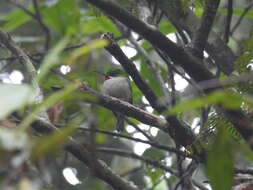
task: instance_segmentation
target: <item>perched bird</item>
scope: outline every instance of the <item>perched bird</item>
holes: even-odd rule
[[[113,69],[115,70],[111,70],[105,74],[104,75],[104,82],[101,91],[104,94],[106,94],[120,99],[127,102],[132,103],[132,91],[130,83],[130,80],[126,77],[120,76],[121,73],[122,75],[122,71],[119,69]],[[124,130],[124,122],[125,118],[123,114],[117,112],[113,112],[117,119],[116,129],[120,132]]]

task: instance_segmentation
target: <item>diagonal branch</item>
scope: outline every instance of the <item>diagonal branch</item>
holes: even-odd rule
[[[111,110],[116,111],[122,113],[127,116],[132,117],[144,123],[145,124],[154,126],[162,130],[166,130],[167,127],[170,127],[165,119],[162,118],[153,114],[147,112],[129,103],[110,96],[102,94],[94,90],[84,83],[83,86],[83,91],[91,94],[95,96],[95,99],[91,100],[94,103],[100,104],[105,107]]]
[[[166,120],[158,116],[149,113],[129,103],[110,96],[102,94],[92,89],[86,84],[84,82],[83,87],[83,91],[85,91],[90,94],[94,95],[95,99],[90,100],[91,102],[99,104],[113,111],[116,111],[122,113],[127,116],[132,117],[140,121],[145,124],[154,126],[170,134],[170,135],[175,141],[177,143],[180,145],[185,146],[192,144],[195,140],[195,136],[191,130],[189,126],[179,120],[174,116],[168,116],[167,115]]]
[[[134,185],[134,184],[127,181],[118,175],[113,172],[110,167],[107,166],[102,160],[91,157],[91,155],[88,147],[85,147],[73,142],[64,146],[65,150],[71,153],[72,155],[85,164],[91,169],[92,169],[94,175],[98,178],[104,181],[110,185],[115,189],[130,190],[138,190],[137,186]]]

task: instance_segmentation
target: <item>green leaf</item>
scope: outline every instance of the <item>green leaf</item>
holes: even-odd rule
[[[105,47],[108,43],[108,41],[104,39],[97,39],[99,40],[94,40],[86,45],[83,46],[73,51],[73,53],[66,59],[65,64],[70,65],[75,63],[78,58],[82,56],[95,49]]]
[[[6,23],[2,25],[1,28],[7,32],[9,32],[15,29],[25,23],[31,20],[31,17],[28,15],[23,11],[19,9],[11,12],[7,15],[1,18],[0,21]]]
[[[141,73],[145,78],[150,86],[156,93],[159,96],[163,96],[163,92],[159,84],[156,79],[155,75],[147,64],[141,64]]]
[[[80,19],[81,17],[79,8],[75,0],[61,0],[57,2],[57,3],[50,7],[42,10],[43,16],[45,23],[51,26],[55,29],[59,31],[62,35],[71,34],[75,34],[78,30],[79,32],[80,24]]]
[[[51,95],[47,98],[41,103],[37,105],[33,111],[25,118],[19,126],[18,129],[21,130],[21,131],[26,129],[36,118],[40,113],[46,110],[54,104],[65,98],[71,93],[77,89],[81,84],[80,82],[75,82],[69,85],[65,88]]]
[[[251,70],[247,67],[250,62],[253,58],[253,37],[252,37],[246,41],[243,45],[243,47],[244,45],[243,52],[240,57],[236,60],[235,64],[236,68],[236,70],[240,72],[240,73],[245,72],[247,72]]]
[[[212,113],[210,113],[210,114],[207,121],[205,125],[205,127],[207,127],[211,130],[205,130],[205,134],[202,135],[210,137],[211,137],[213,133],[214,135],[216,130],[217,131],[220,128],[224,128],[233,140],[234,138],[238,144],[243,143],[243,139],[239,132],[236,129],[232,123],[225,119],[220,115],[214,112]],[[214,130],[215,128],[215,131]]]
[[[132,95],[134,99],[134,100],[138,100],[142,98],[143,94],[142,93],[139,89],[134,82],[131,82],[132,91]]]
[[[204,9],[202,8],[196,8],[194,11],[195,15],[199,17],[201,17],[203,13]]]
[[[206,96],[201,97],[188,100],[185,101],[180,103],[173,108],[169,111],[170,114],[174,114],[191,109],[196,108],[203,107],[211,104],[218,103],[222,103],[225,107],[233,109],[235,109],[241,106],[241,103],[246,100],[241,94],[232,91],[226,90],[218,90],[220,91],[216,91]],[[248,99],[248,103],[251,103],[250,99]]]
[[[143,154],[144,157],[146,157],[150,158],[154,160],[162,160],[160,159],[164,158],[165,155],[164,152],[154,148],[148,148]]]
[[[151,178],[152,182],[152,184],[155,184],[160,178],[163,174],[163,170],[159,169],[160,168],[147,167],[146,170],[146,174]]]
[[[64,86],[65,84],[63,80],[62,82],[61,76],[54,74],[56,73],[50,72],[47,75],[46,80],[43,80],[42,84],[41,82],[40,85],[41,87],[47,89],[51,89],[51,87],[55,85],[56,86]]]
[[[154,160],[162,160],[164,158],[165,154],[163,151],[158,150],[154,148],[148,148],[143,154],[144,157]],[[163,170],[160,169],[147,166],[147,174],[151,179],[153,184],[157,183],[157,182],[163,174]]]
[[[104,16],[99,16],[101,17],[94,17],[86,20],[81,23],[82,31],[86,34],[90,34],[98,32],[109,32],[107,31],[113,32],[115,36],[121,35],[120,34],[120,33],[116,26],[113,24],[111,20]]]
[[[65,38],[59,42],[47,55],[43,61],[43,62],[39,70],[40,70],[40,72],[37,76],[37,81],[40,82],[44,79],[50,69],[55,66],[59,64],[60,64],[59,54],[67,44],[68,40],[69,39]]]
[[[171,33],[176,32],[176,30],[172,24],[170,22],[166,21],[161,21],[159,24],[159,29],[162,33],[167,34]]]
[[[32,87],[22,84],[24,85],[5,84],[0,84],[0,119],[2,119],[6,117],[7,115],[23,106],[28,103],[31,103],[34,97],[35,93],[32,88]]]
[[[207,168],[207,173],[210,179],[211,185],[212,186],[214,190],[230,190],[232,186],[233,182],[233,168],[234,164],[232,148],[233,146],[230,142],[229,136],[224,128],[220,128],[217,135],[215,140],[208,155]]]
[[[55,152],[59,146],[59,145],[64,143],[67,139],[74,131],[76,127],[75,126],[77,125],[70,125],[70,126],[62,128],[49,135],[44,136],[38,139],[35,145],[34,146],[31,157],[32,157],[32,160],[35,160],[41,158],[41,156],[42,156],[51,152]]]
[[[115,116],[111,113],[113,112],[107,111],[109,110],[102,107],[96,107],[95,110],[96,115],[100,115],[99,116],[97,119],[97,125],[99,129],[113,130],[115,129],[116,121]],[[96,140],[104,140],[103,139],[102,137],[98,137],[101,138]],[[102,141],[98,141],[100,142]]]

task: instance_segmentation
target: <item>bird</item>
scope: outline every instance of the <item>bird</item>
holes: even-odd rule
[[[132,89],[131,87],[129,78],[122,76],[123,71],[119,69],[110,69],[109,71],[104,74],[104,81],[101,89],[101,93],[104,94],[114,97],[127,102],[132,103]],[[125,118],[124,114],[117,112],[113,112],[117,120],[116,126],[116,130],[119,132],[125,131],[124,130],[124,124]]]

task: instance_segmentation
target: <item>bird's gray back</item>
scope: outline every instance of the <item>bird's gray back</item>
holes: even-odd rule
[[[110,79],[105,81],[104,82],[102,90],[101,90],[103,94],[107,94],[114,97],[121,99],[125,101],[130,102],[132,98],[131,95],[131,88],[129,79],[124,77],[114,77]]]

